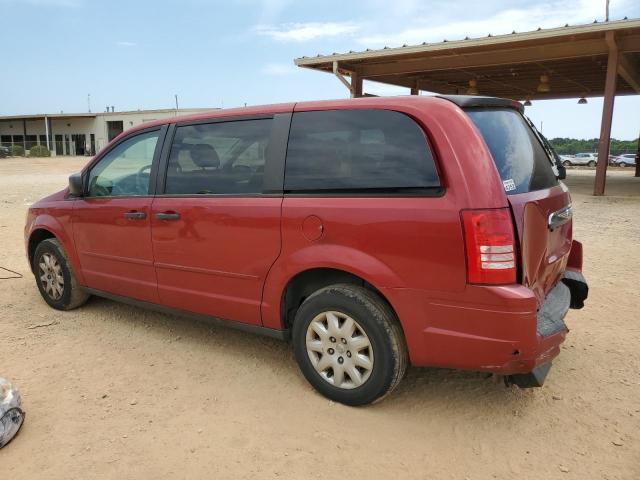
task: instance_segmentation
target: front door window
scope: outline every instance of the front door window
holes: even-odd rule
[[[89,177],[88,197],[141,196],[148,195],[151,168],[159,136],[159,130],[150,132],[144,133],[128,139],[119,144],[103,157],[96,166],[91,169]]]

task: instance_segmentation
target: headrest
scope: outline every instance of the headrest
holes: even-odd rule
[[[190,156],[192,160],[198,167],[203,168],[209,167],[216,168],[220,166],[220,161],[216,151],[210,144],[194,144],[189,147]]]

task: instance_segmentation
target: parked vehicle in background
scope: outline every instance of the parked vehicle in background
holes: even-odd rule
[[[5,146],[0,146],[0,158],[5,158],[9,156],[10,156],[10,148]]]
[[[635,166],[636,164],[636,154],[623,154],[613,158],[613,164],[620,167]]]
[[[583,165],[594,167],[596,166],[598,158],[597,159],[597,154],[591,153],[579,153],[574,156],[570,158],[563,160],[563,164],[566,166]]]
[[[574,157],[574,155],[559,155],[559,157],[561,161],[564,166],[570,166],[571,164],[571,162]]]
[[[40,294],[51,307],[62,310],[77,308],[94,295],[216,322],[223,320],[237,328],[291,341],[301,372],[316,389],[330,399],[350,405],[368,404],[384,397],[401,381],[408,364],[477,370],[505,375],[508,382],[523,387],[541,386],[568,332],[564,319],[569,308],[581,308],[589,292],[582,270],[582,244],[572,238],[572,205],[568,189],[555,175],[553,161],[522,115],[523,105],[510,100],[472,96],[421,97],[412,96],[309,102],[217,111],[147,123],[120,134],[81,171],[69,178],[69,187],[30,206],[25,227],[25,248]]]

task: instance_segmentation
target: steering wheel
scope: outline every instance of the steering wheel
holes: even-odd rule
[[[90,195],[93,196],[99,197],[106,196],[110,196],[112,193],[106,186],[96,183],[90,188]]]
[[[115,182],[112,186],[109,196],[120,196],[125,195],[129,193],[116,183]]]
[[[147,180],[143,177],[144,173],[148,170],[150,175],[151,165],[146,165],[139,169],[135,176],[136,192],[144,192],[143,195],[148,193],[149,183],[147,178]]]
[[[110,196],[112,192],[111,191],[113,187],[113,183],[109,181],[110,185],[99,183],[97,177],[91,179],[89,190],[89,195],[93,197],[97,197]]]

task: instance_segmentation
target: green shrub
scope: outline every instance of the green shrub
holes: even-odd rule
[[[22,145],[12,145],[10,149],[10,155],[13,156],[25,156],[25,151]]]
[[[51,154],[49,150],[46,146],[42,145],[35,145],[30,149],[29,153],[29,157],[47,157],[51,156]]]

